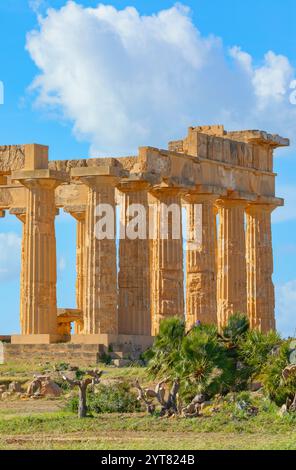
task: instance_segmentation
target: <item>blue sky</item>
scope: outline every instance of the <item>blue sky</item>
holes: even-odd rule
[[[134,153],[138,145],[164,146],[168,138],[180,138],[185,134],[187,125],[194,124],[225,123],[226,128],[260,128],[290,137],[292,148],[276,152],[275,169],[278,173],[277,194],[286,198],[286,207],[274,215],[273,231],[278,325],[283,334],[292,334],[296,328],[296,172],[294,135],[296,131],[296,106],[289,102],[289,84],[296,75],[296,41],[295,26],[296,4],[294,0],[251,0],[247,2],[235,0],[210,0],[184,1],[190,12],[179,6],[170,11],[176,2],[109,1],[115,10],[100,9],[98,15],[88,14],[84,7],[96,8],[99,2],[82,0],[60,11],[66,2],[62,0],[32,1],[23,0],[0,0],[0,78],[5,88],[5,102],[0,107],[0,145],[35,142],[49,145],[51,159],[80,158],[90,155]],[[20,222],[9,216],[0,220],[0,333],[18,332],[19,247]],[[75,222],[68,216],[61,214],[57,219],[58,271],[58,306],[75,307]],[[123,16],[118,11],[128,6],[136,8]],[[56,8],[56,14],[47,14],[47,7]],[[41,24],[38,14],[45,18]],[[149,21],[141,20],[144,14]],[[165,10],[171,13],[158,13]]]

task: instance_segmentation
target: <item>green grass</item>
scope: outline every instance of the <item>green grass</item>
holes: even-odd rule
[[[224,403],[219,412],[207,416],[206,410],[203,417],[189,419],[181,418],[162,418],[147,416],[144,412],[129,414],[102,414],[80,420],[72,413],[63,410],[65,400],[20,400],[0,401],[0,449],[102,449],[107,450],[124,449],[162,450],[225,449],[296,449],[296,415],[279,416],[277,407],[261,397],[254,394],[254,400],[260,411],[257,416],[249,417],[242,412],[237,411],[231,401]],[[46,365],[19,365],[10,363],[0,366],[0,382],[14,380],[27,381],[31,380],[34,372],[42,372],[50,367]],[[103,383],[115,380],[133,381],[137,376],[143,383],[147,383],[146,368],[132,367],[118,369],[99,364],[107,373],[103,377]]]
[[[107,414],[79,420],[72,414],[61,412],[37,414],[25,417],[6,416],[0,415],[0,448],[67,449],[153,449],[157,450],[168,449],[296,449],[296,431],[295,422],[288,418],[280,418],[276,416],[271,416],[267,413],[244,421],[234,420],[222,413],[210,418],[184,419],[177,418],[163,419],[147,416],[141,413],[130,415]]]

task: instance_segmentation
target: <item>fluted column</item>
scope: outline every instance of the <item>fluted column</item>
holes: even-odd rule
[[[151,335],[150,289],[149,245],[148,222],[149,213],[148,210],[148,202],[147,183],[143,182],[121,184],[121,233],[119,249],[119,273],[118,277],[119,297],[118,315],[119,317],[119,334],[140,335]],[[134,230],[128,228],[128,224],[135,216],[138,221],[135,229],[137,237],[135,238]]]
[[[163,319],[174,316],[184,317],[183,265],[182,226],[182,219],[180,195],[176,189],[167,188],[154,192],[154,197],[151,201],[151,209],[153,213],[154,235],[151,244],[151,286],[152,334],[156,335],[159,330],[160,323]],[[171,215],[166,218],[166,209],[173,204],[176,214],[175,220]],[[165,233],[166,220],[168,231],[167,238],[164,237]],[[173,236],[173,228],[176,232]]]
[[[20,285],[20,329],[22,334],[25,334],[24,315],[25,298],[24,300],[25,292],[25,285],[26,267],[27,269],[26,262],[25,254],[26,238],[26,213],[19,213],[21,214],[16,214],[17,218],[21,221],[22,225],[22,231],[21,254],[21,262]]]
[[[85,260],[85,212],[78,212],[74,214],[77,221],[76,246],[76,271],[77,275],[76,280],[76,302],[77,308],[83,312],[83,308],[85,293],[85,273],[86,269]],[[75,323],[75,333],[78,334],[83,331],[83,324]]]
[[[86,260],[85,233],[86,206],[81,205],[79,206],[65,206],[64,211],[70,214],[76,221],[76,289],[76,303],[77,309],[81,311],[83,316],[84,301],[85,295]],[[74,327],[74,334],[83,334],[83,321],[80,322],[76,321]]]
[[[246,240],[247,254],[247,280],[248,302],[248,315],[251,328],[256,328],[264,332],[275,329],[274,300],[274,286],[272,281],[273,267],[272,237],[271,232],[271,216],[274,206],[261,204],[251,204],[246,208],[247,220]]]
[[[43,178],[22,179],[22,184],[28,188],[27,195],[27,211],[23,234],[23,245],[21,287],[21,329],[23,335],[39,334],[57,335],[56,275],[56,257],[55,220],[56,213],[55,198],[55,189],[59,183],[54,179]]]
[[[198,320],[203,324],[217,324],[217,301],[216,294],[217,290],[216,281],[216,241],[217,237],[216,228],[216,215],[214,209],[215,196],[202,194],[198,195],[194,194],[187,197],[186,205],[187,211],[187,237],[186,260],[186,325],[189,330]]]
[[[217,293],[218,325],[223,327],[227,322],[229,317],[235,313],[239,312],[247,314],[247,297],[246,274],[246,258],[245,241],[244,218],[244,213],[246,202],[241,200],[220,199],[217,203],[219,218],[218,253]]]
[[[117,299],[117,277],[116,254],[115,227],[115,182],[112,177],[106,176],[91,176],[82,179],[88,186],[88,197],[85,226],[86,267],[85,280],[85,289],[83,309],[84,315],[84,334],[117,334],[118,330]],[[100,219],[99,215],[97,211],[100,207],[107,210],[108,227],[111,228],[111,233],[107,234],[105,238],[100,238],[96,232],[96,226]],[[102,212],[101,216],[106,216]]]
[[[56,254],[55,217],[57,212],[55,198],[55,190],[57,186],[68,180],[68,176],[62,172],[48,169],[48,147],[35,144],[25,145],[25,162],[24,169],[13,171],[12,176],[12,181],[19,181],[26,189],[26,196],[25,207],[21,209],[12,208],[11,212],[18,216],[23,222],[22,258],[21,279],[20,309],[21,317],[21,335],[13,335],[11,339],[12,343],[46,343],[59,341],[64,338],[58,334],[56,288],[57,275],[56,270]]]

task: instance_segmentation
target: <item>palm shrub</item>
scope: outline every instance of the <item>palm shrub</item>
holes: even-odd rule
[[[280,345],[281,339],[278,333],[271,331],[267,333],[263,333],[257,330],[250,330],[238,340],[238,355],[239,359],[244,365],[246,369],[246,374],[252,381],[255,377],[259,377],[271,353],[276,346]]]
[[[188,332],[186,332],[184,320],[176,317],[172,317],[163,321],[160,326],[159,334],[156,338],[152,347],[146,355],[148,362],[148,370],[153,377],[163,379],[170,381],[179,380],[180,384],[180,395],[186,400],[191,398],[198,393],[203,393],[209,396],[219,392],[223,392],[233,380],[233,371],[232,364],[227,355],[226,349],[223,343],[219,339],[216,326],[195,326]]]
[[[249,330],[249,321],[246,315],[239,312],[237,312],[229,318],[227,323],[222,329],[220,336],[220,338],[224,343],[229,350],[237,350],[238,342],[246,335]]]
[[[219,340],[216,327],[207,325],[194,327],[189,334],[184,337],[180,351],[180,362],[175,366],[181,380],[181,391],[184,397],[192,399],[196,393],[202,393],[210,397],[218,393],[223,393],[228,390],[234,379],[234,370],[231,361],[227,355],[227,351],[224,346]]]
[[[155,377],[168,377],[168,379],[174,380],[177,376],[177,371],[176,367],[180,360],[182,342],[186,334],[185,321],[177,317],[171,317],[161,322],[158,336],[156,337],[152,348],[145,352],[144,355],[145,359],[150,362],[148,369],[151,375]]]
[[[275,402],[279,406],[285,404],[288,399],[293,401],[296,391],[296,374],[293,375],[285,380],[283,376],[283,370],[290,364],[291,350],[291,340],[284,340],[269,356],[269,358],[265,366],[262,371],[262,379],[265,391],[270,399]]]
[[[148,370],[151,376],[173,383],[176,379],[180,385],[179,395],[186,401],[199,393],[203,393],[210,398],[217,393],[225,395],[229,392],[239,392],[247,389],[248,383],[256,377],[260,377],[269,397],[278,404],[284,403],[287,398],[293,399],[296,389],[296,378],[292,377],[285,381],[282,377],[282,371],[289,363],[291,356],[291,342],[282,340],[276,332],[263,333],[249,330],[249,321],[245,315],[238,313],[230,317],[226,326],[219,333],[216,326],[199,325],[186,332],[185,324],[182,319],[175,317],[164,320],[160,326],[160,331],[152,347],[145,355],[148,362]]]
[[[222,329],[219,335],[219,339],[223,344],[227,352],[228,360],[231,362],[233,371],[232,376],[232,382],[228,384],[231,391],[240,391],[245,389],[249,378],[248,368],[246,366],[239,353],[240,344],[244,341],[249,331],[249,321],[246,315],[239,312],[237,312],[229,318],[227,324]]]

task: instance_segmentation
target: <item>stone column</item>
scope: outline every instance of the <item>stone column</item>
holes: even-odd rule
[[[214,209],[214,202],[217,198],[217,196],[202,194],[192,194],[186,197],[187,219],[187,237],[186,260],[186,325],[188,330],[199,320],[204,324],[217,324],[217,302],[216,293],[217,289],[216,280],[216,241],[217,237],[216,228],[216,215]]]
[[[119,334],[151,336],[150,288],[149,246],[148,219],[149,215],[148,206],[148,202],[147,183],[139,181],[122,183],[119,188],[121,192],[121,235],[119,249],[119,274],[118,278],[119,292]],[[138,219],[138,223],[132,233],[127,233],[128,222],[135,217]],[[139,212],[129,214],[128,211],[133,208],[132,205],[139,205]],[[138,236],[134,238],[135,231]]]
[[[55,201],[55,190],[58,185],[67,180],[67,176],[63,173],[48,169],[48,148],[37,144],[25,145],[25,165],[23,170],[13,171],[12,180],[20,182],[26,189],[26,214],[23,232],[21,288],[21,335],[12,337],[12,343],[46,343],[58,341],[63,338],[58,334],[57,323],[56,280],[56,250],[55,227],[56,206]]]
[[[86,267],[85,276],[85,286],[83,307],[84,317],[84,328],[83,333],[87,335],[118,334],[117,286],[116,245],[115,234],[116,227],[115,204],[115,185],[118,180],[116,167],[88,167],[86,168],[72,168],[72,176],[79,179],[88,186],[88,195],[85,224],[85,263]]]
[[[248,303],[248,315],[251,328],[255,328],[265,332],[275,329],[274,300],[274,286],[272,281],[273,267],[272,239],[271,232],[271,216],[274,206],[261,204],[251,204],[246,208],[247,220],[246,240],[247,254],[247,281]]]
[[[231,315],[238,312],[247,314],[247,298],[246,275],[246,262],[245,241],[244,218],[244,213],[246,201],[240,200],[220,199],[217,203],[219,218],[218,253],[217,293],[218,325],[220,327],[225,325]]]
[[[76,302],[77,308],[83,312],[84,301],[85,293],[85,274],[86,269],[85,260],[85,212],[77,212],[75,215],[77,222],[76,248],[77,249],[76,256],[76,271],[77,275],[76,282]],[[75,323],[75,333],[78,334],[83,332],[84,328],[83,323],[81,324]]]
[[[174,316],[184,317],[183,265],[182,226],[181,196],[179,190],[171,187],[152,192],[153,196],[151,200],[151,209],[153,213],[154,229],[154,236],[151,242],[151,285],[152,335],[158,334],[160,323],[163,319]],[[174,220],[170,215],[168,218],[168,237],[164,238],[162,229],[166,222],[165,208],[173,204],[179,211],[179,217]],[[172,233],[173,228],[181,234],[175,239],[173,238]]]
[[[28,190],[27,195],[26,221],[24,226],[23,239],[23,264],[21,282],[21,328],[23,336],[34,335],[39,335],[39,337],[32,337],[31,340],[37,342],[53,342],[60,339],[57,333],[56,273],[56,257],[55,220],[56,213],[55,198],[55,189],[60,183],[56,173],[45,170],[28,171],[24,170],[14,173],[14,179],[18,179]],[[20,336],[19,341],[28,341]]]
[[[15,215],[17,219],[21,221],[22,225],[22,230],[21,253],[21,261],[20,284],[20,328],[21,334],[25,334],[24,316],[25,296],[25,278],[27,265],[26,264],[25,253],[26,239],[25,241],[26,233],[26,209],[14,208],[10,210],[10,214]]]
[[[63,208],[66,212],[70,213],[73,218],[77,221],[76,228],[76,301],[77,309],[81,311],[83,317],[84,300],[85,294],[86,259],[85,236],[85,227],[86,211],[86,207],[82,206],[67,206]],[[83,334],[83,322],[76,321],[74,328],[74,334]]]

